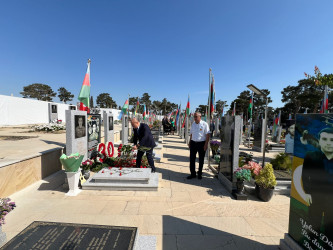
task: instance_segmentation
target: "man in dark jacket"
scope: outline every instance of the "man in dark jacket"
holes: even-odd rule
[[[153,155],[153,149],[156,145],[149,127],[147,124],[141,123],[135,118],[134,117],[131,121],[131,122],[134,132],[133,140],[134,144],[134,149],[138,149],[137,157],[136,162],[136,167],[140,168],[141,164],[142,157],[146,151],[147,160],[151,168],[153,173],[157,170],[156,169],[154,165]]]

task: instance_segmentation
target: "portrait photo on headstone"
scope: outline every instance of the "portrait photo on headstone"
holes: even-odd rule
[[[51,105],[51,112],[53,113],[57,113],[57,105]]]
[[[69,110],[76,110],[76,106],[72,105],[70,105],[69,108]]]
[[[126,115],[125,120],[125,127],[128,127],[128,117]]]
[[[114,130],[113,125],[113,116],[109,116],[109,131]]]
[[[100,139],[99,138],[99,120],[98,118],[96,119],[88,119],[88,140],[89,142]]]
[[[75,119],[74,117],[75,123],[75,139],[77,139],[86,136],[86,135],[85,118],[86,120],[85,116],[81,115],[75,115]]]

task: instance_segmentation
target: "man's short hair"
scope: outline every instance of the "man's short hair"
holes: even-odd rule
[[[318,138],[320,139],[321,133],[328,133],[333,134],[333,128],[325,128],[321,130],[318,134]]]
[[[201,118],[201,113],[200,112],[196,112],[195,111],[194,116],[200,116]]]

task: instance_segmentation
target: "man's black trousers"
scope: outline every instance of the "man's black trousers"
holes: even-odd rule
[[[147,159],[150,167],[155,171],[155,169],[153,157],[153,147],[151,150],[147,151],[146,152]],[[141,164],[142,156],[143,156],[145,152],[138,150],[137,154],[136,165],[137,168],[140,168]]]
[[[204,148],[205,142],[206,141],[196,142],[192,140],[190,142],[190,170],[191,174],[193,177],[196,176],[195,165],[196,155],[198,151],[199,155],[199,165],[198,176],[201,176],[202,174],[203,165],[204,163],[205,152]]]

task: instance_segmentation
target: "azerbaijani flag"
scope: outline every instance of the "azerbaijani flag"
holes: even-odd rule
[[[126,100],[123,106],[118,119],[121,120],[123,114],[127,114],[127,109],[128,111],[129,104],[128,100]]]
[[[190,113],[190,99],[188,94],[188,100],[186,108],[186,113],[189,117]]]
[[[214,112],[215,95],[215,88],[214,77],[212,74],[212,79],[210,91],[210,115],[212,116]]]
[[[179,123],[179,119],[180,113],[181,104],[180,104],[177,110],[177,112],[175,121],[175,125],[176,127]]]
[[[144,103],[143,119],[144,121],[146,118],[146,107]]]
[[[184,121],[183,119],[182,127],[180,128],[184,128],[185,127],[185,123],[187,114],[185,111]]]
[[[80,102],[80,105],[79,110],[85,111],[89,112],[90,103],[89,105],[90,97],[90,64],[91,60],[89,59],[88,58],[87,69],[80,92],[78,98]]]
[[[223,104],[221,112],[221,117],[223,117],[224,110],[224,106],[226,105]]]
[[[325,89],[324,98],[323,113],[328,113],[328,87],[326,84]]]
[[[252,93],[249,105],[248,110],[249,114],[249,118],[252,118],[252,114],[253,102],[253,91]]]

